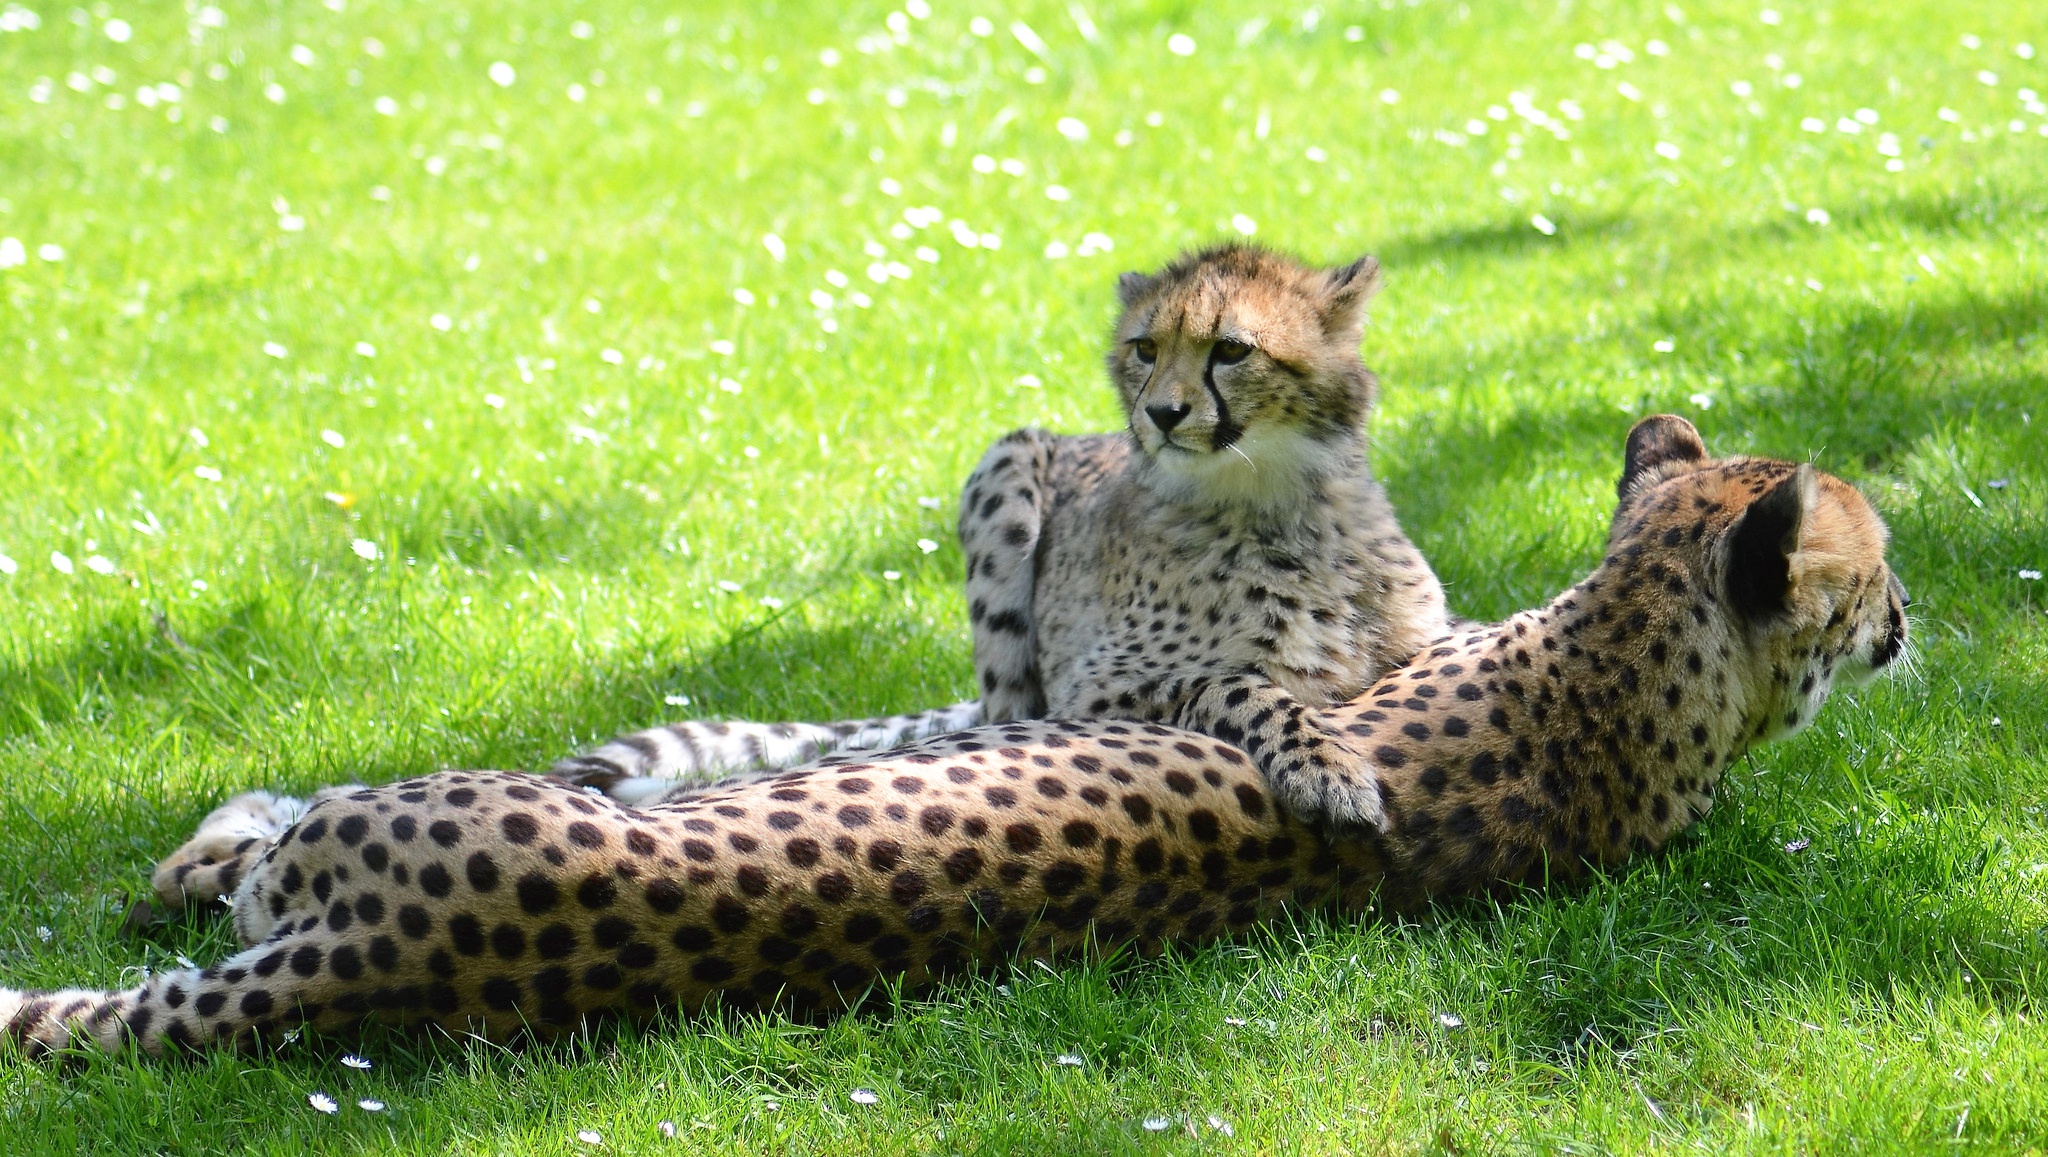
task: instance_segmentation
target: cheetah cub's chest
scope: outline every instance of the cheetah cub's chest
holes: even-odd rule
[[[1348,507],[1316,507],[1285,526],[1224,511],[1196,515],[1172,508],[1147,510],[1104,538],[1100,609],[1107,629],[1081,651],[1052,714],[1087,710],[1103,689],[1192,670],[1255,670],[1305,704],[1321,707],[1345,697],[1389,666],[1388,633],[1379,610],[1383,586],[1362,563],[1363,547],[1343,526]]]

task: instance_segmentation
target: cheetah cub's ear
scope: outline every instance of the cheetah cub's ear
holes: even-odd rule
[[[1817,476],[1812,466],[1803,463],[1748,507],[1730,527],[1726,537],[1726,590],[1737,611],[1753,620],[1769,619],[1791,607],[1797,579],[1792,558],[1799,550],[1802,530],[1818,496]]]
[[[1368,254],[1349,264],[1327,271],[1322,289],[1321,313],[1325,334],[1332,338],[1349,341],[1354,346],[1362,339],[1366,305],[1381,287],[1381,268],[1376,259]]]
[[[1158,283],[1158,278],[1138,271],[1129,271],[1118,276],[1117,293],[1120,306],[1125,309],[1129,309],[1153,290]]]
[[[1683,417],[1665,414],[1644,418],[1631,429],[1626,442],[1624,471],[1617,485],[1618,497],[1626,498],[1635,483],[1653,469],[1669,464],[1690,464],[1704,462],[1707,458],[1706,448],[1695,427]]]

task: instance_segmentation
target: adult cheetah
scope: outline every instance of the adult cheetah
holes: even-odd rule
[[[1366,305],[1380,281],[1373,259],[1322,270],[1247,244],[1225,244],[1182,257],[1154,275],[1125,274],[1118,287],[1123,308],[1106,361],[1129,421],[1127,433],[1070,437],[1024,428],[997,442],[966,482],[959,515],[980,700],[932,712],[836,724],[683,723],[630,735],[556,766],[554,775],[633,803],[662,793],[693,772],[790,765],[832,749],[873,749],[986,721],[1049,717],[1134,719],[1241,738],[1284,807],[1299,819],[1372,827],[1384,818],[1374,783],[1351,775],[1359,755],[1311,712],[1349,698],[1449,628],[1440,583],[1402,530],[1369,467],[1365,427],[1377,384],[1358,356]]]
[[[593,1015],[718,1001],[834,1008],[887,974],[915,982],[1015,953],[1047,954],[1223,935],[1287,903],[1354,910],[1576,876],[1656,849],[1707,812],[1719,774],[1750,745],[1809,723],[1837,680],[1860,682],[1892,662],[1906,644],[1905,591],[1884,562],[1886,529],[1860,493],[1806,465],[1750,458],[1712,460],[1684,419],[1657,416],[1632,430],[1605,557],[1593,573],[1545,606],[1431,646],[1359,698],[1317,716],[1367,751],[1388,807],[1387,830],[1333,843],[1280,809],[1244,751],[1197,732],[1115,721],[1014,722],[973,729],[869,760],[850,755],[723,790],[693,792],[638,810],[541,777],[491,772],[446,773],[331,794],[279,833],[270,796],[243,796],[214,812],[157,877],[167,902],[231,890],[243,951],[213,966],[160,972],[132,989],[0,990],[0,1031],[33,1049],[256,1045],[300,1024],[336,1030],[368,1018],[495,1037],[566,1029]]]

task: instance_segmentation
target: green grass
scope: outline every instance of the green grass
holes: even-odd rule
[[[2048,698],[2048,546],[2048,115],[2016,94],[2048,87],[2048,31],[2018,3],[1787,4],[1778,24],[1747,3],[1343,3],[1305,14],[1161,2],[1117,8],[1029,0],[977,36],[958,5],[903,22],[878,5],[411,4],[388,0],[235,6],[218,29],[173,4],[74,12],[33,0],[40,28],[0,32],[0,238],[1,282],[0,795],[0,980],[97,983],[229,945],[218,917],[120,931],[152,863],[228,793],[479,765],[533,767],[618,729],[684,715],[833,716],[934,705],[971,692],[952,495],[989,439],[1027,421],[1080,432],[1118,421],[1096,361],[1117,274],[1255,221],[1258,237],[1329,262],[1376,252],[1390,274],[1365,351],[1384,379],[1377,466],[1462,613],[1493,617],[1544,598],[1595,561],[1630,420],[1659,409],[1691,415],[1714,450],[1806,457],[1861,484],[1885,512],[1915,605],[1920,673],[1834,704],[1806,734],[1735,767],[1713,817],[1664,857],[1578,891],[1440,911],[1418,923],[1303,921],[1173,960],[1020,968],[823,1026],[704,1016],[513,1052],[383,1035],[189,1063],[0,1064],[0,1148],[10,1152],[519,1152],[678,1152],[2024,1151],[2048,1146]],[[868,241],[912,276],[872,282]],[[1114,253],[1049,259],[1099,230]],[[1519,91],[1570,139],[1509,111]],[[943,213],[901,240],[906,207]],[[1001,248],[957,244],[953,219]]]

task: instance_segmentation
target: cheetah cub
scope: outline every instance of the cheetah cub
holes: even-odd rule
[[[1377,383],[1358,355],[1367,306],[1380,281],[1373,258],[1320,270],[1258,247],[1229,243],[1182,257],[1154,275],[1125,274],[1107,366],[1129,420],[1127,433],[1066,437],[1027,427],[997,442],[965,483],[959,522],[981,700],[917,715],[835,724],[682,723],[629,736],[557,766],[555,775],[633,803],[660,794],[691,773],[800,763],[825,750],[881,748],[986,721],[1056,717],[1166,722],[1242,744],[1296,818],[1365,829],[1381,824],[1384,809],[1359,752],[1310,713],[1361,692],[1381,673],[1449,631],[1440,583],[1400,527],[1369,466],[1366,427]]]
[[[337,1031],[367,1019],[496,1037],[571,1030],[593,1017],[709,1004],[831,1010],[856,1000],[883,976],[911,986],[1021,953],[1041,958],[1128,946],[1140,955],[1237,931],[1289,904],[1358,912],[1578,877],[1656,850],[1707,812],[1721,774],[1752,745],[1806,726],[1838,683],[1861,683],[1894,662],[1906,646],[1905,591],[1884,561],[1886,528],[1860,493],[1802,463],[1708,458],[1692,426],[1672,416],[1649,419],[1633,433],[1606,554],[1594,572],[1546,605],[1436,643],[1357,698],[1315,716],[1367,748],[1391,817],[1384,830],[1340,840],[1273,807],[1269,787],[1242,750],[1208,736],[1139,722],[1061,720],[994,724],[881,755],[837,755],[818,765],[634,809],[539,776],[453,771],[376,787],[334,789],[312,807],[257,794],[228,801],[158,871],[158,895],[173,905],[231,890],[240,952],[208,967],[161,970],[127,989],[0,990],[0,1034],[39,1054],[61,1049],[260,1047],[303,1025]]]

